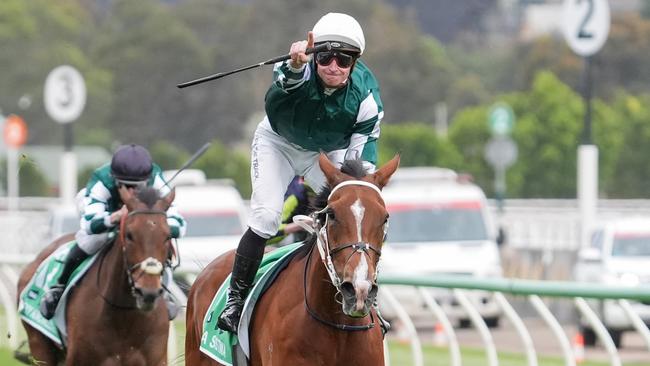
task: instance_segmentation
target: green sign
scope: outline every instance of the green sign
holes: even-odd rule
[[[500,102],[493,105],[489,111],[488,120],[489,126],[491,131],[493,135],[500,136],[510,135],[514,125],[515,117],[513,112],[509,105]]]

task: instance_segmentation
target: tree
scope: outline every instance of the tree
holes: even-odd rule
[[[617,159],[612,177],[612,183],[608,188],[608,195],[619,198],[646,198],[650,196],[650,166],[647,159],[650,154],[650,147],[648,143],[650,136],[650,95],[635,96],[627,94],[620,94],[615,104],[616,109],[622,116],[619,128],[623,131],[626,149],[622,149]]]
[[[379,141],[379,160],[378,165],[382,165],[392,158],[395,154],[400,153],[400,166],[435,166],[448,167],[454,169],[461,166],[461,157],[455,147],[449,143],[446,139],[440,138],[436,133],[433,128],[422,123],[406,123],[398,125],[386,125],[382,127],[381,134]]]
[[[500,98],[512,106],[517,119],[512,136],[518,146],[518,160],[507,172],[508,196],[527,198],[572,198],[576,196],[576,160],[577,148],[581,141],[583,126],[582,122],[584,110],[581,98],[550,72],[539,72],[535,78],[529,91],[505,95]],[[490,191],[493,172],[484,159],[485,145],[490,138],[487,122],[488,105],[460,111],[450,128],[450,138],[457,146],[464,158],[464,168],[473,174],[479,184]],[[607,183],[611,177],[622,142],[621,134],[616,127],[619,119],[613,110],[597,99],[594,104],[593,127],[593,140],[600,147],[600,167],[601,181]]]
[[[248,152],[244,153],[230,150],[224,145],[218,141],[213,141],[212,145],[206,152],[201,159],[196,162],[195,167],[203,170],[208,178],[228,178],[233,180],[242,197],[249,198],[251,193],[250,170],[250,161],[248,157]]]
[[[164,170],[171,170],[178,169],[189,159],[190,155],[186,150],[180,148],[170,141],[158,141],[153,143],[150,149],[149,148],[153,161],[157,164]]]
[[[91,28],[90,19],[79,2],[74,0],[63,3],[38,0],[26,2],[18,0],[0,1],[0,35],[0,64],[4,72],[0,73],[0,84],[4,86],[0,91],[0,107],[7,113],[18,113],[29,123],[30,132],[29,143],[61,142],[61,129],[53,129],[54,124],[46,113],[43,104],[43,86],[46,76],[54,67],[64,64],[72,65],[83,74],[87,86],[88,102],[83,114],[76,123],[90,130],[103,124],[102,118],[110,108],[110,97],[106,92],[106,84],[109,78],[105,71],[98,68],[89,61],[82,46],[88,33],[86,29]],[[26,110],[19,110],[17,103],[23,95],[32,101]],[[81,129],[79,135],[83,137],[85,129]]]

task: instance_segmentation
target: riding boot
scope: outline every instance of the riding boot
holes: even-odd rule
[[[233,270],[228,291],[228,296],[224,311],[220,315],[217,325],[221,329],[236,333],[243,306],[247,295],[252,287],[255,276],[261,262],[261,258],[251,258],[245,257],[239,254],[236,254]]]
[[[59,301],[66,287],[66,285],[71,275],[80,263],[81,263],[90,256],[84,252],[77,244],[74,244],[68,253],[65,259],[62,271],[58,279],[56,284],[51,287],[41,300],[40,307],[40,311],[44,318],[51,319],[54,315]]]

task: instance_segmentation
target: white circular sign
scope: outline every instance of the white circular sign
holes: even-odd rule
[[[605,42],[608,36],[610,25],[610,10],[607,0],[565,0],[563,6],[563,30],[564,36],[570,48],[579,55],[585,57],[590,56],[598,52]]]
[[[44,97],[45,107],[47,112],[51,118],[60,123],[67,123],[75,121],[80,115],[84,108],[86,101],[86,89],[84,80],[80,73],[74,68],[67,65],[56,67],[56,68],[49,73],[46,80],[44,90]]]

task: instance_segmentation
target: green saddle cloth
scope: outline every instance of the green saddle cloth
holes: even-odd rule
[[[69,281],[56,310],[55,316],[49,320],[44,318],[41,314],[39,309],[42,297],[49,289],[52,285],[56,284],[59,276],[63,268],[65,258],[75,241],[71,241],[59,247],[48,257],[40,264],[35,273],[21,293],[20,298],[18,311],[21,318],[60,346],[64,346],[67,339],[67,334],[65,324],[65,305],[67,301],[67,296],[73,286],[88,270],[96,258],[97,254],[88,258],[77,267],[70,277]]]
[[[263,258],[255,278],[255,284],[248,296],[243,310],[238,332],[240,340],[237,335],[217,328],[217,319],[225,307],[230,279],[229,275],[217,292],[205,315],[203,323],[203,330],[200,345],[200,351],[217,361],[228,366],[233,366],[233,348],[239,344],[247,358],[249,357],[248,346],[248,325],[253,307],[257,301],[273,281],[279,272],[286,267],[286,263],[290,260],[297,249],[304,244],[300,242],[279,248],[266,254]]]

